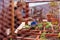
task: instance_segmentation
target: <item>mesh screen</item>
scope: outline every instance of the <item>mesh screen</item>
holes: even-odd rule
[[[12,19],[11,12],[11,7],[9,7],[10,3],[10,0],[0,0],[0,38],[7,37],[6,30],[6,29],[11,27],[11,17]]]

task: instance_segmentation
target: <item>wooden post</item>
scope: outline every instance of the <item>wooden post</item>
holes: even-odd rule
[[[11,12],[11,17],[12,15],[11,22],[11,34],[14,35],[14,0],[10,0]]]

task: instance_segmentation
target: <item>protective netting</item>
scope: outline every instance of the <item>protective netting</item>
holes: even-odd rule
[[[25,3],[25,5],[22,3],[21,2],[17,2],[17,8],[16,6],[17,9],[15,11],[15,17],[14,22],[15,20],[15,25],[13,25],[17,28],[23,20],[23,19],[28,17],[29,15],[29,7],[28,3]],[[21,10],[19,12],[19,6]],[[23,9],[23,13],[22,11]],[[24,5],[24,6],[23,7],[23,5]]]
[[[4,37],[7,37],[7,34],[6,31],[7,29],[10,29],[12,25],[12,3],[11,3],[12,1],[11,0],[0,0],[0,38],[4,38]],[[19,14],[17,9],[15,13],[14,16],[16,16],[14,17],[15,18],[14,21],[15,21],[15,24],[14,25],[15,27],[18,27],[20,24],[22,20],[21,18],[24,18],[20,15],[20,13]],[[23,5],[22,3],[19,3],[19,5],[21,8],[24,9],[24,11],[26,15],[24,17],[28,17],[29,9],[28,8],[29,8],[28,3],[26,3],[25,7],[23,8],[22,4]],[[18,9],[19,9],[19,8]],[[15,10],[14,10],[15,11]],[[20,11],[19,12],[20,12]]]
[[[11,4],[10,6],[11,1],[9,0],[0,0],[0,38],[2,38],[7,37],[6,30],[11,27],[11,20],[12,16],[11,11]]]

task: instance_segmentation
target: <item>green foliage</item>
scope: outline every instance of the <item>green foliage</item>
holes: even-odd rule
[[[38,26],[40,28],[42,28],[43,24],[42,26],[42,23],[39,23]]]
[[[27,29],[31,27],[29,25],[25,25],[26,30]]]
[[[45,22],[47,23],[46,28],[50,28],[52,24],[50,23],[52,22]]]
[[[45,36],[46,34],[44,31],[41,35],[40,40],[47,40]]]
[[[46,33],[44,31],[41,35],[41,37],[45,38]]]
[[[50,23],[52,22],[46,22],[45,25],[46,23],[46,28],[50,28],[52,24]],[[39,23],[38,26],[40,28],[44,27],[43,26],[43,22],[41,23]]]
[[[40,40],[48,40],[45,38],[40,38]]]
[[[10,40],[13,40],[11,37]]]
[[[58,26],[56,25],[55,29],[58,30]]]

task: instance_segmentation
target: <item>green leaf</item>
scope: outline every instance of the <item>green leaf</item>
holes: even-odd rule
[[[44,31],[41,35],[41,37],[45,38],[46,33]]]
[[[38,26],[40,28],[43,26],[42,23],[39,23]]]
[[[29,28],[30,26],[29,25],[25,25],[25,28]]]
[[[47,22],[46,28],[50,28],[52,24],[50,23],[52,22]]]
[[[13,40],[11,37],[10,40]]]
[[[46,25],[46,28],[50,28],[50,25]]]
[[[45,38],[40,38],[40,40],[48,40]]]

